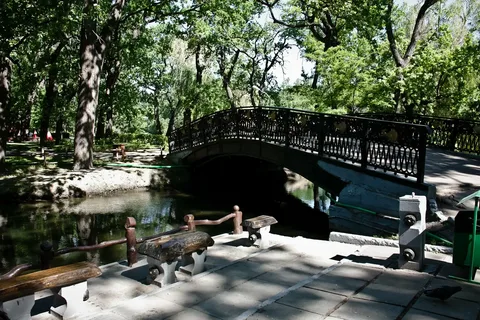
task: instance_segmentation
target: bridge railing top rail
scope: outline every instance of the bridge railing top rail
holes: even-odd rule
[[[343,115],[337,114],[321,113],[313,111],[305,110],[282,107],[262,106],[251,107],[241,107],[229,109],[221,110],[204,116],[192,121],[190,125],[194,125],[202,122],[206,120],[222,114],[226,114],[244,111],[245,110],[261,110],[280,111],[284,111],[293,113],[300,114],[315,116],[324,115],[322,116],[330,117],[350,119],[363,119],[369,121],[380,123],[379,122],[383,123],[388,122],[395,123],[399,125],[411,126],[420,128],[418,130],[428,129],[426,125],[421,124],[409,123],[405,123],[405,121],[398,120],[393,120],[375,119],[368,115],[374,115],[372,114],[364,113],[356,115]],[[172,131],[172,133],[178,130],[182,130],[185,126],[181,126]],[[386,112],[385,115],[389,115]]]

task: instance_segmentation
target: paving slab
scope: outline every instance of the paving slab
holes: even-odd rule
[[[443,316],[436,314],[423,311],[416,309],[410,309],[402,319],[403,320],[452,320],[453,318]]]
[[[368,283],[362,280],[345,278],[344,277],[332,276],[330,274],[326,274],[306,285],[305,287],[313,289],[326,291],[329,292],[346,296],[350,296],[354,294],[358,290],[363,287]]]
[[[300,254],[301,256],[314,258],[333,259],[336,257],[342,257],[350,255],[355,254],[361,249],[361,246],[351,244],[321,240],[310,239],[301,237],[297,237],[292,241],[288,242],[283,245],[283,248],[287,249],[293,252]],[[341,260],[337,259],[336,261]]]
[[[388,303],[401,306],[407,306],[412,299],[425,285],[432,276],[428,274],[403,270],[396,270],[388,269],[374,281],[356,295],[356,298],[380,302]]]
[[[113,313],[129,319],[142,320],[159,319],[163,319],[183,311],[184,307],[178,304],[165,300],[159,298],[155,296],[147,296],[133,299],[125,303],[120,304],[113,309]]]
[[[222,319],[232,319],[238,316],[244,312],[244,311],[257,305],[261,302],[247,295],[236,292],[226,291],[210,299],[193,306],[193,309],[203,312]]]
[[[281,268],[267,272],[257,277],[257,279],[263,281],[268,282],[272,282],[277,283],[281,285],[291,286],[299,282],[309,278],[317,272],[316,270],[307,270],[299,268],[295,268],[294,266],[283,266]]]
[[[213,273],[188,283],[181,284],[173,288],[168,288],[157,293],[154,296],[179,304],[185,307],[190,307],[201,302],[209,299],[224,291],[230,286],[227,279],[223,276],[215,273]]]
[[[262,281],[258,279],[253,279],[231,289],[230,288],[230,292],[234,292],[251,297],[252,298],[259,301],[263,301],[268,299],[273,296],[287,289],[288,287],[287,285],[274,282],[270,282]]]
[[[127,318],[115,313],[112,311],[107,311],[105,312],[99,313],[92,315],[87,316],[89,317],[82,318],[80,319],[89,320],[129,320],[129,318]],[[55,317],[56,320],[58,320],[59,319]]]
[[[167,318],[165,319],[170,320],[219,320],[221,319],[213,316],[194,309],[188,308],[181,312]]]
[[[273,303],[261,309],[257,312],[251,316],[246,319],[253,320],[283,320],[287,319],[292,320],[317,320],[325,318],[317,313],[313,313],[293,307],[277,303]]]
[[[404,308],[398,306],[382,303],[374,301],[370,301],[361,299],[351,298],[346,303],[341,306],[330,315],[341,319],[356,320],[389,320],[396,319],[400,315]]]
[[[277,301],[277,303],[282,304],[304,310],[309,312],[316,313],[320,315],[326,315],[330,312],[341,302],[346,298],[340,295],[334,294],[327,292],[303,287],[291,292],[287,295]]]
[[[226,281],[226,289],[239,285],[251,279],[255,278],[272,270],[273,270],[277,267],[273,265],[258,263],[248,260],[246,261],[242,261],[217,271],[216,274],[224,277]]]
[[[347,279],[354,279],[366,281],[370,281],[382,273],[385,269],[384,267],[376,266],[371,266],[357,263],[345,262],[333,270],[328,274],[331,276],[335,276]]]
[[[479,314],[480,310],[480,305],[475,302],[459,299],[453,297],[445,301],[440,300],[422,295],[416,302],[413,306],[413,308],[427,312],[440,315],[457,319],[468,320],[476,320]]]
[[[279,246],[281,247],[276,247],[271,249],[267,252],[260,254],[248,259],[248,261],[257,262],[257,263],[279,265],[291,262],[292,261],[298,259],[302,257],[300,253],[296,252],[292,249],[290,249],[284,246]]]

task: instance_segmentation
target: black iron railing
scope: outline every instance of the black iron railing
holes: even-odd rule
[[[386,113],[362,113],[354,116],[368,117],[371,118],[402,122],[425,125],[429,128],[429,133],[427,137],[427,145],[430,146],[454,151],[472,153],[480,155],[480,121],[439,117],[416,115],[410,117],[404,114]]]
[[[415,177],[418,183],[423,183],[425,167],[427,126],[349,116],[345,116],[302,111],[284,108],[266,107],[246,107],[220,111],[196,120],[188,126],[184,126],[174,130],[169,138],[170,153],[175,153],[202,145],[230,139],[257,140],[285,147],[297,149],[316,154],[320,157],[324,157],[357,165],[368,170],[381,170],[410,177]]]

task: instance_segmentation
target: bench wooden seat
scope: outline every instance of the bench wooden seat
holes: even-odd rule
[[[269,247],[270,243],[269,238],[270,230],[270,226],[278,222],[274,217],[265,215],[261,215],[253,218],[244,220],[242,224],[245,228],[246,226],[249,233],[249,239],[252,245],[256,243],[259,239],[259,246],[263,249]]]
[[[179,258],[181,258],[180,264],[181,264],[180,270],[189,274],[194,275],[204,271],[204,262],[206,258],[206,248],[213,245],[214,241],[207,233],[199,231],[187,231],[159,238],[142,243],[138,248],[137,252],[147,256],[147,260],[149,267],[149,274],[147,277],[147,283],[157,282],[161,286],[171,284],[177,281],[175,272]],[[163,277],[160,281],[156,281],[157,276],[162,273]]]
[[[94,277],[100,276],[102,272],[95,264],[87,262],[80,262],[72,264],[34,272],[22,275],[8,279],[0,280],[0,309],[4,310],[11,320],[24,319],[31,319],[30,314],[32,308],[35,302],[34,297],[35,292],[41,291],[47,289],[56,289],[61,288],[58,294],[65,299],[68,304],[50,309],[64,319],[69,318],[77,314],[81,309],[85,297],[88,297],[87,280]]]

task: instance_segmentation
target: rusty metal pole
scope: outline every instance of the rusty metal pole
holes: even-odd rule
[[[135,229],[136,225],[136,220],[132,217],[127,217],[125,225],[125,236],[127,240],[126,244],[127,248],[127,259],[129,267],[130,267],[135,263],[137,262],[136,239],[136,233]]]
[[[40,253],[40,266],[42,270],[48,269],[50,268],[50,264],[53,259],[54,256],[53,245],[47,241],[41,243],[40,248],[41,252]]]
[[[239,206],[235,205],[233,208],[235,215],[234,219],[233,220],[234,228],[233,233],[235,234],[239,234],[243,233],[243,229],[242,224],[243,214],[240,210]]]
[[[194,220],[194,215],[190,214],[184,216],[184,220],[187,224],[188,228],[188,231],[196,231],[196,226]]]

